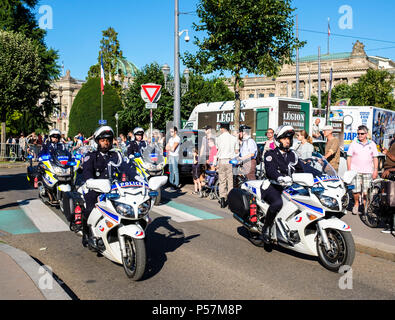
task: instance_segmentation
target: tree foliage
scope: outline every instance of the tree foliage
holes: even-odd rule
[[[100,79],[94,78],[87,81],[82,87],[78,93],[74,101],[70,112],[69,121],[69,129],[68,136],[72,137],[80,132],[84,134],[84,136],[91,136],[95,130],[99,127],[99,121],[101,117],[101,102]],[[107,122],[108,125],[115,129],[116,122],[115,119],[115,114],[121,110],[122,106],[121,102],[115,90],[108,84],[106,84],[104,89],[105,93],[103,97],[103,117]]]
[[[56,106],[50,93],[50,86],[53,80],[57,78],[60,74],[60,68],[57,64],[58,55],[56,51],[52,49],[48,49],[45,43],[45,39],[46,31],[39,27],[34,14],[34,10],[38,3],[38,0],[2,0],[0,6],[0,30],[17,32],[24,35],[35,47],[39,57],[41,65],[34,78],[34,83],[32,78],[27,83],[23,83],[22,78],[8,78],[10,82],[4,84],[5,88],[9,86],[12,87],[12,79],[19,79],[21,86],[33,87],[40,92],[41,96],[36,94],[28,96],[27,92],[22,93],[18,92],[19,97],[14,98],[19,101],[18,105],[14,103],[12,106],[4,104],[0,107],[11,108],[7,113],[9,116],[14,115],[15,108],[19,108],[19,114],[25,114],[24,119],[29,118],[30,123],[36,122],[36,128],[47,128],[49,115],[53,112]],[[41,105],[37,105],[39,96],[44,101]],[[5,121],[4,116],[4,110],[2,110],[2,121]],[[29,112],[35,116],[34,119],[29,116]],[[15,117],[13,117],[9,123],[14,123]]]
[[[145,108],[145,103],[141,97],[141,84],[153,83],[162,85],[162,92],[160,100],[158,102],[158,108],[153,111],[153,125],[155,128],[165,130],[167,122],[173,120],[173,108],[174,102],[173,98],[170,94],[164,87],[164,78],[160,67],[156,62],[143,67],[138,73],[133,83],[125,95],[124,108],[120,113],[120,124],[121,132],[126,133],[135,127],[139,126],[148,129],[150,122],[150,111]],[[202,77],[191,72],[189,82],[189,91],[181,98],[181,118],[188,119],[192,110],[199,104],[206,102],[226,101],[233,99],[233,93],[227,88],[222,79],[214,78],[207,80]],[[168,81],[172,81],[171,76]],[[186,79],[181,79],[183,83]]]
[[[375,70],[371,69],[356,82],[352,86],[344,83],[338,85],[333,88],[331,96],[331,105],[334,105],[338,101],[342,99],[350,99],[349,105],[354,106],[374,106],[387,109],[395,109],[395,100],[393,95],[393,91],[395,87],[395,76],[387,71],[385,70]],[[328,92],[322,92],[322,107],[327,107]],[[316,96],[312,96],[312,102],[314,107],[318,107],[318,99]]]
[[[122,85],[124,81],[124,77],[123,73],[116,69],[117,67],[116,61],[120,58],[124,58],[123,55],[118,38],[118,34],[114,28],[110,27],[106,30],[102,31],[103,37],[100,42],[100,50],[98,54],[98,63],[90,67],[90,69],[88,72],[87,80],[94,78],[101,78],[101,56],[103,56],[103,65],[105,76],[106,83],[110,83],[110,84],[117,92],[121,97]],[[116,75],[118,75],[117,80]]]
[[[206,37],[201,40],[195,37],[195,43],[199,49],[196,54],[186,53],[183,59],[187,66],[200,73],[208,74],[218,71],[230,71],[234,79],[235,103],[235,125],[238,130],[240,111],[240,98],[239,94],[242,72],[261,75],[276,76],[283,64],[292,62],[292,55],[295,49],[304,44],[295,39],[293,31],[294,22],[292,15],[294,11],[291,7],[291,0],[200,0],[197,11],[201,24],[194,24],[195,31],[205,33]]]

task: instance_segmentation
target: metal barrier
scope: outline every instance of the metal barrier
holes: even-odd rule
[[[31,153],[34,157],[36,159],[38,154],[41,149],[41,145],[33,144],[27,145],[26,143],[25,148],[22,148],[19,144],[5,143],[0,143],[0,159],[7,161],[13,162],[18,161],[24,161],[27,157],[28,153]]]

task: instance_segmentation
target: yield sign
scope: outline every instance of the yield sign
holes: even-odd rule
[[[141,95],[142,99],[146,102],[153,103],[159,100],[159,99],[161,95],[161,85],[153,84],[154,83],[151,83],[147,84],[141,85],[142,90],[141,91]]]

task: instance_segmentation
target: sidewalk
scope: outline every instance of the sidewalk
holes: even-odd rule
[[[26,253],[20,250],[7,245],[0,242],[0,281],[1,285],[0,294],[0,300],[72,300],[69,296],[53,278],[51,274]]]
[[[16,161],[16,162],[3,161],[1,162],[0,163],[0,168],[20,168],[27,167],[29,166],[29,162]]]

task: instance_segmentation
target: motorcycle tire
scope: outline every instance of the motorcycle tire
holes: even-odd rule
[[[355,244],[351,233],[338,230],[334,229],[327,229],[326,232],[330,243],[332,248],[333,248],[332,252],[327,252],[324,245],[320,240],[320,235],[318,235],[316,244],[319,261],[325,268],[329,270],[337,273],[342,266],[351,266],[354,260],[355,256]]]
[[[59,205],[60,209],[68,221],[70,222],[74,220],[74,214],[73,210],[74,206],[73,199],[70,194],[69,192],[63,192],[61,193],[61,197],[59,200]]]
[[[133,238],[125,237],[125,245],[127,254],[126,258],[122,257],[123,267],[127,276],[132,280],[137,281],[141,279],[144,274],[146,265],[146,250],[145,243],[144,239],[137,239]]]

